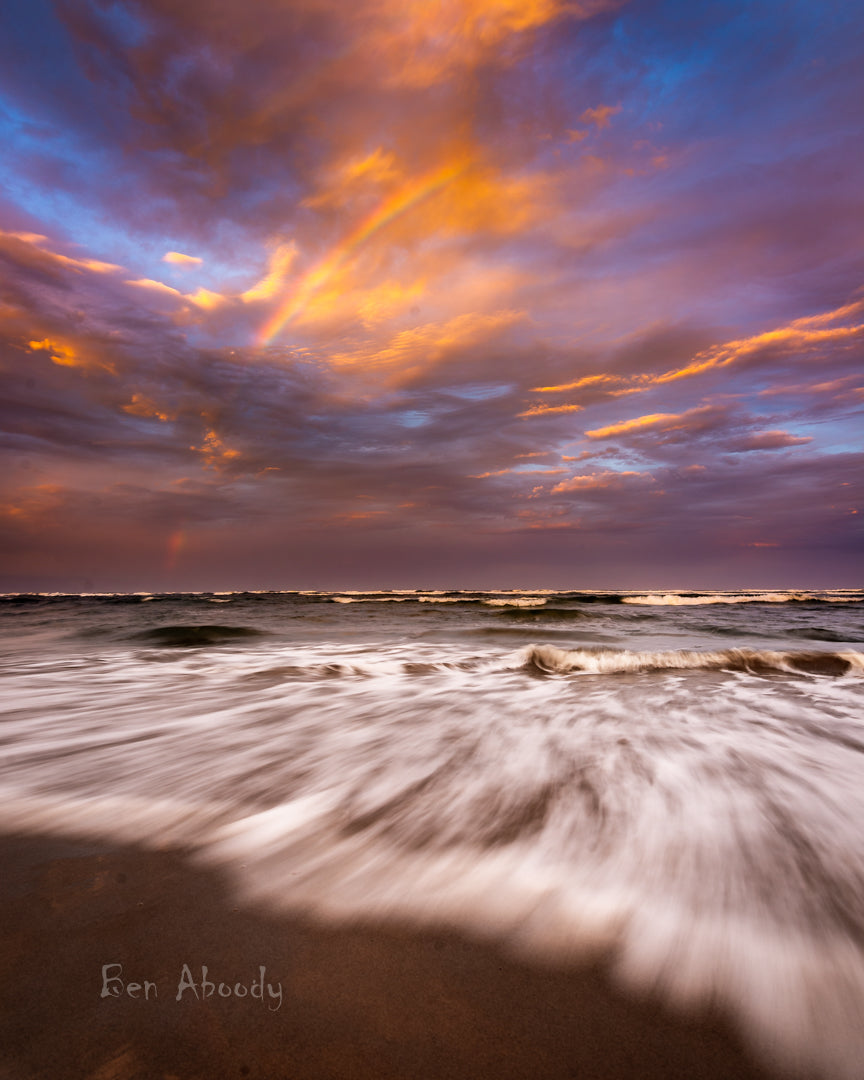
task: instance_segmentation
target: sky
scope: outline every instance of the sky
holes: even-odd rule
[[[864,22],[849,0],[157,0],[5,0],[0,38],[0,590],[290,589],[295,588],[861,588],[864,377]]]

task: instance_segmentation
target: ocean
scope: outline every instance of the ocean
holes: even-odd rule
[[[239,901],[331,922],[441,927],[490,942],[536,964],[577,963],[607,955],[619,984],[681,1008],[718,1007],[766,1062],[848,1080],[863,1075],[864,1017],[864,591],[692,592],[511,591],[489,592],[403,590],[388,592],[290,592],[100,595],[7,595],[0,597],[0,821],[5,832],[105,838],[152,848],[182,849],[196,862],[226,872]]]

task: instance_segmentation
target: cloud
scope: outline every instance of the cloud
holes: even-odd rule
[[[177,584],[242,568],[281,583],[288,573],[322,582],[330,575],[450,575],[570,579],[573,570],[618,584],[642,566],[697,573],[814,574],[821,564],[852,574],[860,545],[853,533],[860,497],[861,348],[864,331],[861,147],[854,108],[864,89],[851,34],[805,7],[755,25],[700,6],[683,19],[656,4],[577,4],[556,0],[367,0],[348,6],[327,0],[81,2],[59,6],[47,29],[16,18],[4,43],[0,231],[0,488],[15,532],[14,567],[36,574],[50,565],[102,574],[109,551],[129,550],[125,574],[165,575],[169,537],[188,537],[171,566]],[[802,69],[787,41],[805,40],[831,63]]]
[[[586,436],[593,439],[605,439],[622,435],[642,432],[649,428],[663,433],[702,430],[721,415],[715,407],[703,406],[679,414],[669,413],[660,413],[644,415],[585,432]]]
[[[115,264],[91,258],[75,258],[52,250],[43,246],[49,242],[47,237],[37,234],[0,231],[0,258],[24,271],[40,273],[53,277],[66,272],[80,273],[86,271],[92,274],[109,274],[119,271],[123,268]]]
[[[336,353],[330,360],[337,367],[354,368],[361,364],[365,372],[371,369],[394,369],[393,376],[403,381],[420,372],[439,365],[451,358],[463,358],[466,353],[480,346],[485,346],[499,335],[525,320],[525,313],[509,310],[490,313],[466,313],[441,324],[431,323],[400,332],[382,347],[353,353]]]
[[[583,406],[576,404],[564,404],[555,406],[549,405],[537,404],[532,406],[528,409],[518,414],[519,417],[534,417],[542,415],[557,414],[574,412],[582,410]]]
[[[551,490],[551,494],[559,494],[571,492],[582,492],[604,490],[625,485],[633,478],[646,479],[653,483],[653,477],[643,472],[628,470],[620,471],[606,470],[599,473],[576,475],[555,485]]]
[[[191,256],[174,251],[170,251],[162,256],[162,261],[175,265],[187,267],[202,265],[203,261],[200,257],[195,256]]]
[[[592,108],[587,109],[581,114],[580,118],[581,122],[588,124],[594,124],[599,130],[608,127],[611,117],[619,113],[623,107],[619,104],[614,106],[608,105],[602,105]]]
[[[768,431],[757,432],[735,443],[728,445],[728,449],[738,452],[784,449],[792,446],[803,445],[814,442],[811,436],[795,436],[783,430],[772,430]]]

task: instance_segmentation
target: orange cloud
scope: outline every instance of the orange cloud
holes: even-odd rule
[[[116,374],[114,366],[111,362],[97,357],[93,349],[77,343],[73,344],[67,339],[47,338],[40,340],[32,340],[28,342],[29,349],[35,352],[44,351],[48,353],[52,362],[59,366],[84,369],[85,370],[100,369]]]
[[[533,417],[543,415],[581,411],[583,406],[576,404],[565,404],[557,406],[548,406],[540,404],[529,407],[530,408],[516,415],[519,417]]]
[[[788,326],[709,348],[697,354],[691,363],[680,369],[672,369],[655,377],[643,377],[648,385],[659,385],[704,373],[710,370],[727,367],[770,347],[782,347],[787,351],[806,352],[823,343],[856,338],[864,334],[864,324],[823,329],[807,329],[793,323]],[[848,306],[820,317],[823,323],[841,317],[840,312],[848,311]],[[799,319],[799,323],[809,321]]]
[[[169,421],[175,419],[176,414],[169,413],[161,410],[152,400],[143,395],[135,393],[129,403],[122,406],[123,410],[130,414],[148,418],[155,418],[161,421]]]
[[[548,393],[555,392],[564,391],[602,384],[619,383],[623,380],[617,377],[603,374],[596,374],[583,377],[571,382],[558,385],[532,388],[532,392]]]
[[[366,46],[370,53],[377,56],[384,67],[387,82],[422,87],[438,82],[457,69],[471,68],[492,58],[504,63],[513,53],[506,47],[519,35],[567,15],[584,18],[612,4],[598,0],[593,3],[574,4],[565,0],[440,0],[433,4],[425,0],[378,0],[373,9],[377,17],[374,24],[367,29]]]
[[[219,471],[223,469],[240,456],[240,452],[235,449],[228,448],[222,439],[214,429],[208,429],[200,446],[191,446],[189,448],[202,456],[205,467]]]
[[[398,165],[394,153],[379,147],[369,154],[354,156],[337,166],[321,191],[303,200],[303,205],[310,208],[318,208],[332,206],[341,207],[355,199],[370,187],[379,188],[383,185],[395,183],[405,180],[402,170]]]
[[[657,413],[643,416],[585,432],[588,437],[595,439],[606,438],[629,432],[671,423],[680,420],[685,414]]]
[[[49,352],[51,360],[58,365],[71,367],[82,366],[82,362],[77,351],[71,346],[47,339],[39,341],[33,340],[27,343],[31,351],[45,351]]]
[[[465,313],[443,324],[433,323],[400,332],[384,347],[334,355],[331,359],[335,366],[345,367],[362,365],[367,368],[395,368],[401,373],[412,372],[429,367],[446,360],[448,356],[486,342],[502,331],[524,320],[524,312],[504,310],[490,314]]]
[[[596,125],[599,130],[608,127],[610,118],[621,111],[622,107],[620,104],[615,106],[605,105],[601,105],[595,108],[590,108],[585,110],[579,118],[584,123],[592,123]]]
[[[469,478],[483,479],[513,473],[530,479],[540,475],[549,475],[560,474],[568,470],[561,468],[551,468],[541,469],[533,468],[527,471],[523,471],[517,467],[510,467],[499,470],[487,472],[480,474],[473,474]]]
[[[258,335],[258,344],[268,344],[291,322],[320,322],[333,312],[352,307],[344,298],[363,286],[362,275],[374,272],[396,243],[411,248],[416,260],[419,248],[431,237],[476,237],[481,234],[510,236],[548,215],[555,200],[553,180],[540,170],[511,177],[478,160],[475,148],[461,144],[453,147],[438,166],[423,174],[405,175],[392,157],[387,157],[389,174],[397,179],[371,191],[361,189],[349,204],[363,207],[338,243],[292,282],[284,281],[282,299],[263,324]],[[314,203],[333,194],[326,190],[323,196],[312,197]],[[425,270],[415,276],[426,278]]]
[[[847,304],[826,313],[794,320],[787,326],[712,346],[696,354],[688,364],[656,375],[644,373],[626,378],[604,374],[584,376],[570,383],[533,388],[533,392],[550,393],[586,387],[630,382],[631,385],[607,391],[614,396],[643,392],[658,386],[725,368],[757,355],[764,350],[779,350],[795,354],[817,353],[824,344],[850,342],[864,337],[864,323],[836,326],[829,325],[860,314],[864,308],[863,300]],[[627,421],[627,428],[617,425],[599,430],[608,434],[631,430],[636,421]],[[784,392],[787,388],[777,387],[762,392],[768,394]],[[812,389],[830,389],[834,384],[815,384]],[[640,426],[648,426],[649,418],[637,418]],[[789,392],[803,391],[804,387],[788,387]]]
[[[337,245],[290,288],[288,294],[263,326],[259,334],[259,344],[267,344],[293,319],[302,313],[314,296],[331,284],[346,262],[354,253],[381,229],[451,183],[468,166],[468,158],[456,159],[433,171],[402,185],[385,198]]]

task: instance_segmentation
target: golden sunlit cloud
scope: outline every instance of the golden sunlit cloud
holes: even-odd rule
[[[171,251],[162,256],[162,261],[173,264],[183,266],[201,265],[203,261],[200,257],[186,255],[179,252]]]
[[[607,470],[601,473],[578,475],[557,484],[551,490],[551,494],[560,494],[577,491],[589,491],[605,489],[618,484],[624,479],[637,478],[647,478],[653,482],[653,477],[647,472]]]
[[[87,369],[100,369],[113,373],[115,372],[114,366],[109,361],[96,358],[89,349],[82,349],[80,345],[73,345],[67,341],[60,341],[56,339],[46,338],[41,340],[32,340],[28,342],[28,346],[31,351],[44,351],[48,353],[53,363],[63,367]]]
[[[81,362],[76,350],[69,346],[47,339],[39,341],[33,340],[27,343],[31,351],[45,351],[49,352],[51,360],[55,363],[62,366],[78,366]]]
[[[292,242],[279,244],[275,248],[269,262],[267,274],[253,286],[240,295],[243,302],[250,302],[269,299],[281,291],[285,286],[285,280],[297,253],[296,245]]]
[[[193,294],[185,294],[185,299],[200,308],[207,310],[213,309],[225,303],[227,298],[216,292],[201,287]]]
[[[667,424],[680,420],[686,414],[658,413],[643,416],[585,432],[586,436],[595,439],[606,438],[621,434]]]
[[[622,380],[616,377],[603,374],[596,374],[577,379],[577,380],[567,383],[558,385],[532,388],[532,392],[547,393],[568,391],[574,389],[603,384],[616,383],[620,383]]]

